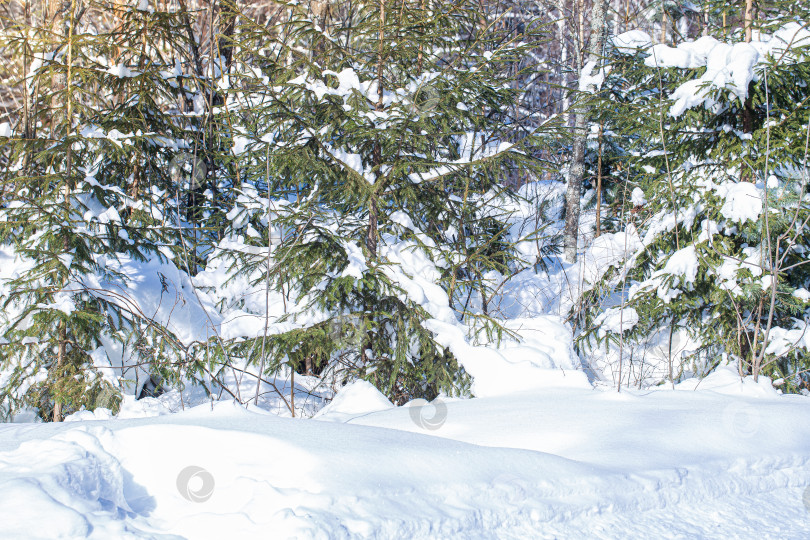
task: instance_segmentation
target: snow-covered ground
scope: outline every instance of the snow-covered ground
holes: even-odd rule
[[[553,387],[505,396],[393,406],[366,382],[347,386],[328,407],[312,419],[286,418],[224,402],[153,417],[42,424],[7,424],[0,426],[0,538],[764,538],[808,538],[810,518],[810,397],[777,395],[767,381],[742,383],[726,368],[699,383],[689,380],[673,389],[645,391]]]

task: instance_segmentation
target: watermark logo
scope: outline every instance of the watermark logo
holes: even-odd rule
[[[727,406],[723,412],[723,422],[726,429],[734,436],[738,438],[751,438],[758,432],[762,421],[760,412],[752,405],[748,404],[735,402]]]
[[[447,417],[447,406],[441,399],[437,398],[431,402],[421,399],[412,400],[409,404],[409,413],[412,420],[420,428],[432,431],[441,428],[445,422]]]
[[[655,348],[655,352],[662,358],[666,360],[670,359],[670,358],[674,360],[679,358],[682,349],[681,344],[681,333],[676,331],[671,334],[667,329],[659,334],[658,346]]]
[[[210,499],[213,494],[215,483],[214,477],[210,472],[203,468],[198,466],[188,466],[181,470],[177,477],[176,484],[178,490],[182,497],[191,502],[201,503]]]
[[[424,115],[433,112],[439,105],[441,97],[439,91],[431,85],[422,85],[417,88],[412,97],[412,103],[411,107],[413,112],[419,115]]]
[[[178,152],[172,159],[169,165],[169,174],[176,183],[187,182],[191,189],[199,189],[204,184],[207,173],[207,168],[202,158],[198,155],[188,152]]]

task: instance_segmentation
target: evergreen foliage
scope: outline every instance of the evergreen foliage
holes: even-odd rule
[[[10,419],[19,409],[36,408],[44,420],[59,420],[80,408],[117,407],[123,397],[152,395],[191,384],[247,403],[282,376],[309,375],[335,386],[355,378],[367,379],[396,403],[471,393],[471,380],[441,334],[448,327],[468,344],[494,348],[507,333],[503,309],[523,314],[511,288],[551,282],[572,269],[556,258],[561,231],[570,261],[588,232],[551,200],[538,201],[541,184],[558,197],[560,184],[547,180],[549,162],[568,155],[574,180],[565,208],[599,206],[596,247],[624,245],[624,257],[612,268],[591,269],[599,276],[570,315],[581,355],[593,365],[628,362],[640,386],[708,373],[726,359],[737,363],[740,373],[784,379],[787,392],[808,387],[806,322],[810,316],[807,178],[810,60],[808,42],[777,44],[777,36],[806,32],[807,8],[797,1],[761,3],[752,44],[745,44],[739,6],[717,0],[696,7],[680,0],[649,5],[645,13],[657,34],[636,48],[613,42],[602,55],[599,23],[576,37],[580,90],[570,111],[574,137],[565,138],[555,103],[541,108],[538,96],[555,94],[549,82],[541,89],[545,28],[524,15],[540,8],[527,6],[520,14],[480,1],[407,0],[279,2],[258,17],[255,6],[224,0],[197,12],[194,5],[71,0],[9,22],[0,36],[0,53],[21,60],[3,73],[22,72],[8,87],[23,98],[13,126],[0,122],[0,303],[0,414]],[[711,44],[729,48],[721,67],[706,60]],[[656,365],[634,356],[653,347],[665,351]],[[716,36],[688,41],[696,26]],[[663,45],[669,35],[680,49]]]
[[[38,406],[42,417],[57,419],[82,407],[116,408],[126,381],[116,379],[110,363],[115,349],[123,350],[158,370],[157,364],[172,359],[175,339],[140,310],[127,293],[133,263],[179,255],[183,227],[177,219],[177,187],[166,173],[172,157],[189,146],[191,123],[171,105],[194,94],[183,86],[178,57],[171,54],[182,48],[177,16],[127,7],[118,12],[117,25],[102,29],[81,20],[90,11],[108,8],[105,4],[73,1],[50,32],[19,24],[9,35],[22,54],[35,58],[24,80],[32,99],[16,133],[1,142],[8,167],[3,172],[4,189],[16,195],[3,206],[0,229],[8,262],[23,260],[27,270],[8,281],[3,296],[3,367],[14,373],[1,387],[6,414],[26,404]]]
[[[279,232],[271,256],[249,249],[230,251],[240,268],[253,269],[255,281],[269,279],[290,306],[275,323],[288,322],[289,329],[254,338],[242,345],[253,351],[271,351],[273,360],[264,367],[271,372],[283,364],[302,370],[305,362],[320,368],[338,361],[347,373],[368,379],[395,401],[462,391],[468,383],[451,354],[435,343],[425,321],[447,315],[447,298],[459,317],[488,321],[486,300],[477,311],[470,303],[471,294],[486,299],[489,286],[483,276],[493,270],[506,274],[518,261],[507,237],[507,220],[486,208],[493,201],[512,196],[501,184],[509,170],[527,161],[521,149],[534,140],[509,141],[510,119],[504,114],[520,95],[497,71],[505,63],[513,62],[536,35],[482,27],[484,16],[476,2],[461,2],[448,7],[434,2],[382,2],[363,4],[333,4],[327,13],[312,13],[296,3],[284,4],[289,17],[272,31],[246,21],[237,31],[241,45],[235,61],[242,73],[233,86],[251,90],[237,127],[245,150],[240,155],[242,186],[252,183],[266,212],[234,223],[231,234],[248,233],[242,239],[249,247],[267,246],[271,229]],[[240,105],[241,90],[232,90],[232,110]],[[437,284],[425,288],[424,278]]]
[[[614,52],[609,80],[610,102],[604,106],[616,123],[615,130],[626,143],[627,174],[628,192],[640,187],[648,202],[638,209],[628,198],[622,211],[638,229],[638,243],[631,248],[626,267],[607,274],[600,298],[613,294],[612,306],[620,305],[630,319],[637,314],[639,323],[625,325],[623,340],[618,329],[606,334],[598,328],[603,319],[593,316],[581,343],[587,348],[605,339],[628,349],[667,333],[688,336],[692,343],[682,354],[670,359],[670,369],[656,372],[659,381],[692,373],[707,374],[726,357],[737,363],[741,374],[764,374],[787,381],[788,390],[801,386],[809,368],[803,337],[807,314],[806,227],[808,217],[806,168],[808,120],[810,113],[807,84],[810,43],[785,43],[781,49],[775,48],[753,68],[754,76],[747,88],[740,89],[732,83],[698,81],[711,65],[672,67],[661,45],[632,54]],[[772,32],[783,27],[782,37],[800,30],[800,25],[786,26],[767,23]],[[734,53],[741,56],[751,49],[736,47]],[[738,80],[746,67],[736,65]]]

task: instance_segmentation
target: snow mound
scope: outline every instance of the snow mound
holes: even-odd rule
[[[735,365],[729,364],[724,366],[719,366],[711,373],[702,379],[694,378],[687,379],[676,385],[676,390],[696,390],[709,391],[721,394],[756,398],[771,397],[776,397],[780,395],[773,386],[770,378],[760,375],[756,383],[752,376],[740,377]]]
[[[493,398],[445,401],[442,410],[445,421],[438,427],[418,422],[408,405],[365,414],[349,425],[259,414],[229,403],[202,406],[170,416],[101,422],[0,426],[0,538],[118,538],[335,538],[339,539],[518,538],[715,538],[805,538],[810,516],[801,499],[810,479],[810,410],[807,397],[793,396],[751,398],[757,391],[752,385],[742,397],[713,392],[554,390]],[[362,382],[343,389],[345,410],[360,410],[362,404],[383,405]]]
[[[456,326],[433,319],[427,322],[426,327],[436,334],[436,341],[451,350],[467,372],[473,377],[472,392],[477,397],[497,396],[552,387],[591,388],[590,384],[573,349],[571,331],[559,317],[549,315],[530,318],[516,319],[503,322],[505,329],[514,334],[514,339],[506,334],[499,345],[483,343],[477,346],[469,344],[462,330]]]
[[[64,417],[64,422],[75,422],[92,421],[109,420],[115,418],[115,417],[110,409],[100,407],[92,411],[82,410]]]
[[[63,421],[68,422],[97,421],[104,420],[156,417],[170,414],[172,411],[166,407],[162,401],[156,398],[143,398],[138,400],[133,396],[128,395],[123,398],[119,412],[115,416],[110,409],[99,407],[92,411],[82,410],[67,416]]]
[[[615,36],[611,39],[611,43],[621,52],[627,54],[632,54],[640,49],[644,49],[652,45],[651,37],[647,33],[640,30],[632,30]]]
[[[112,443],[112,431],[102,427],[87,428],[82,426],[58,434],[48,439],[26,441],[13,451],[0,453],[0,538],[50,539],[55,538],[142,538],[146,536],[124,521],[152,509],[142,489],[126,480],[128,476],[112,453],[104,449],[104,443]]]
[[[344,422],[361,414],[385,410],[395,406],[369,382],[362,380],[357,380],[342,388],[331,402],[312,417],[322,420],[338,422]]]

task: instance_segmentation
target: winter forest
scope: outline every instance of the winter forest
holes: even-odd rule
[[[806,538],[810,516],[810,4],[798,0],[101,0],[0,0],[0,538]]]

